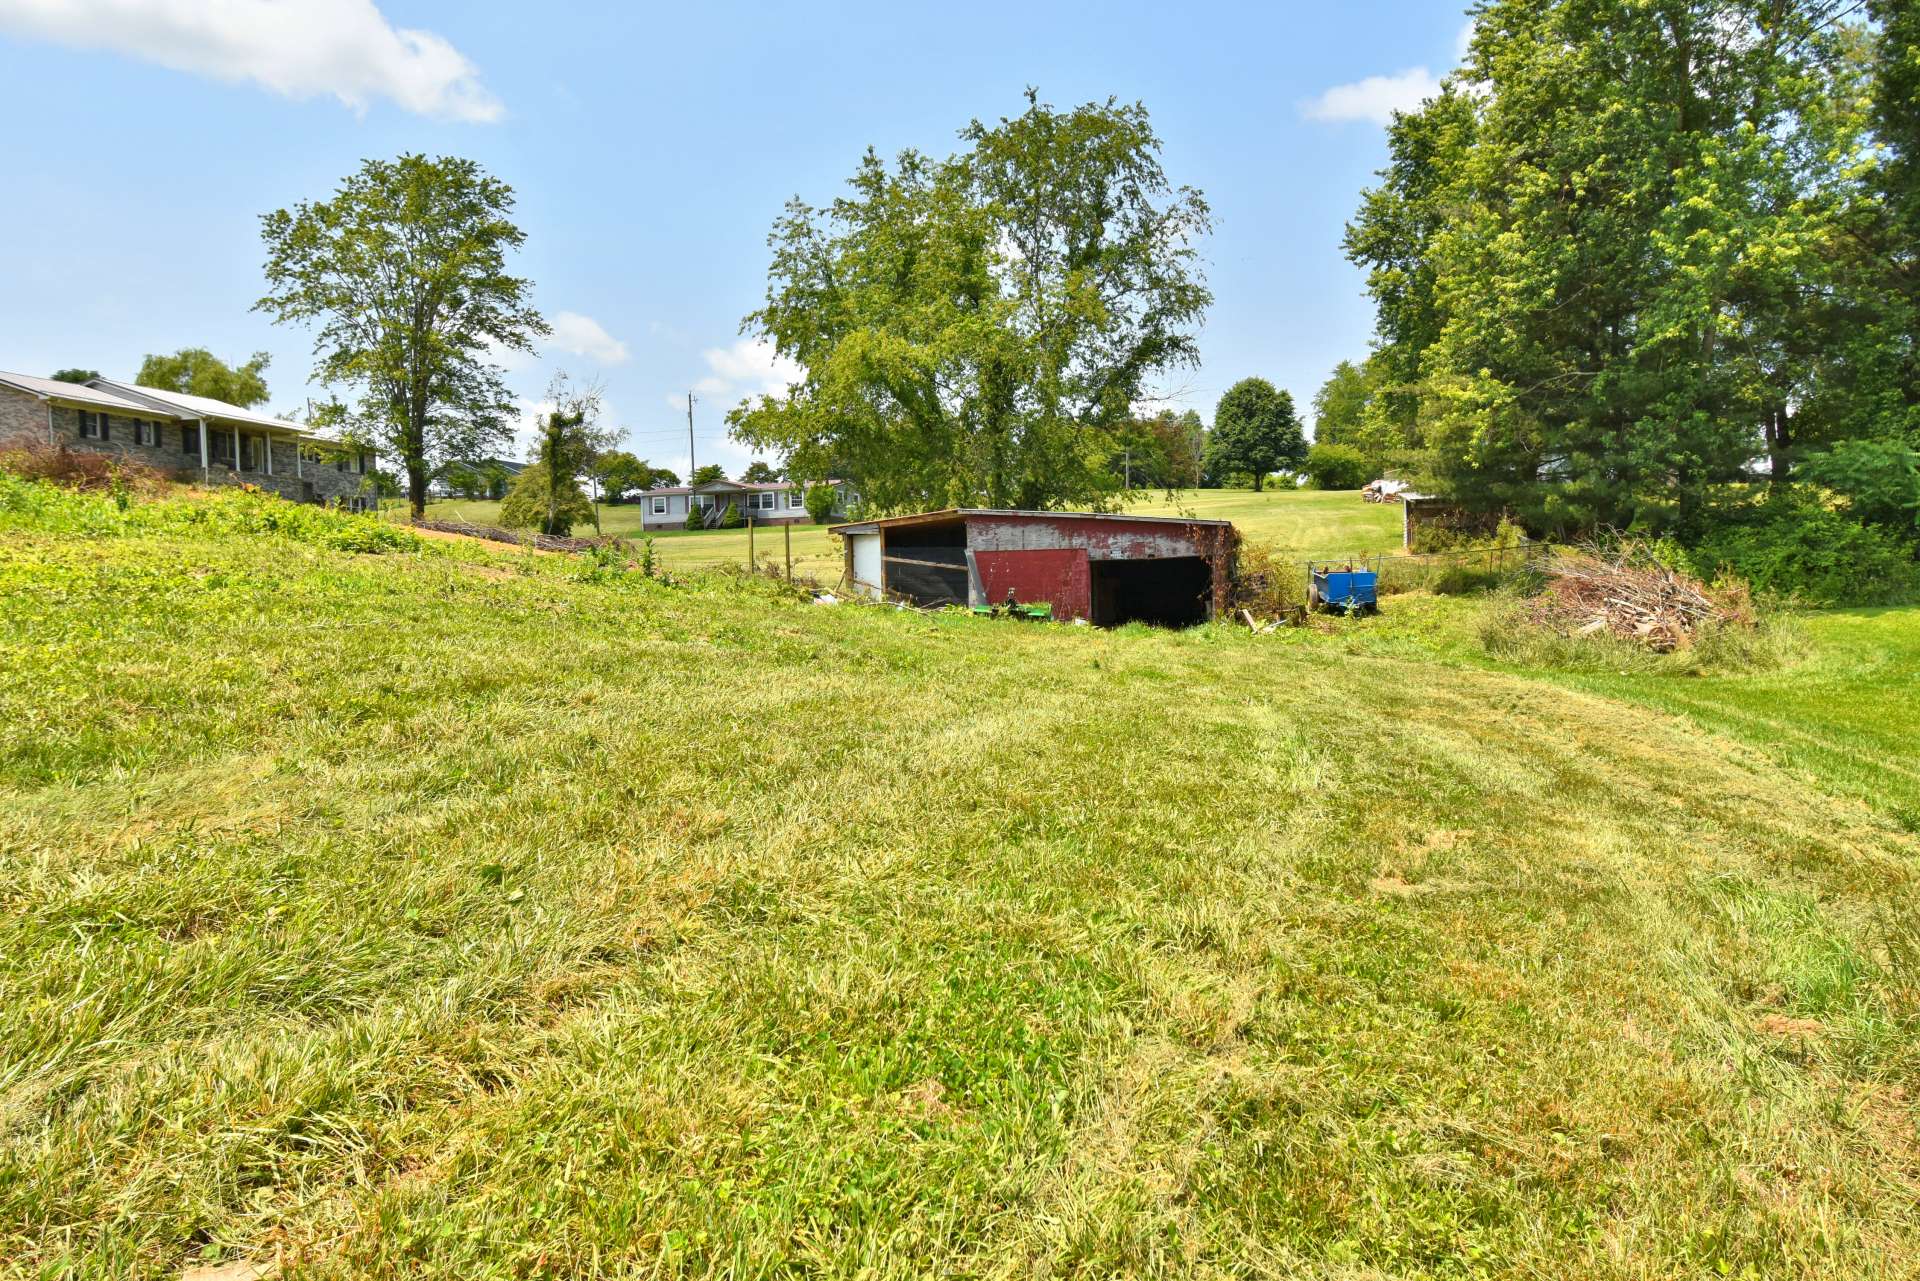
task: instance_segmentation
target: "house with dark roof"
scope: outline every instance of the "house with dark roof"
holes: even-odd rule
[[[80,384],[0,371],[0,442],[19,440],[111,454],[202,484],[243,483],[273,490],[294,501],[335,502],[354,507],[374,505],[368,480],[377,463],[374,452],[344,442],[338,435],[217,400],[99,378]]]

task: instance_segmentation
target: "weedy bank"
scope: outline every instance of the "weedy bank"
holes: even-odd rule
[[[0,495],[0,1275],[163,1276],[212,1259],[257,1259],[294,1276],[1905,1276],[1920,1268],[1920,1150],[1914,1141],[1920,941],[1913,925],[1916,611],[1819,617],[1792,669],[1713,678],[1526,669],[1484,655],[1469,602],[1397,596],[1382,619],[1313,632],[1090,630],[806,604],[767,582],[714,576],[668,584],[604,564],[435,543],[339,550],[328,529],[106,514],[107,499],[27,499]]]

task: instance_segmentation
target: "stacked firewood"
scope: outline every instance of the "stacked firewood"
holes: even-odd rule
[[[1665,653],[1688,647],[1703,624],[1753,626],[1755,621],[1751,597],[1743,583],[1717,584],[1712,588],[1659,562],[1642,548],[1629,544],[1616,549],[1561,553],[1543,566],[1545,585],[1528,601],[1527,612],[1533,622],[1567,636],[1607,634]]]

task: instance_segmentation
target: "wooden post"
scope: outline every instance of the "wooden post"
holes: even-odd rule
[[[785,565],[785,574],[787,582],[791,584],[793,578],[792,569],[791,540],[791,520],[782,525],[783,530]]]

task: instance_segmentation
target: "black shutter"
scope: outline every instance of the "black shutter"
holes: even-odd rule
[[[99,439],[104,442],[110,440],[110,415],[104,412],[98,415],[99,429]]]

